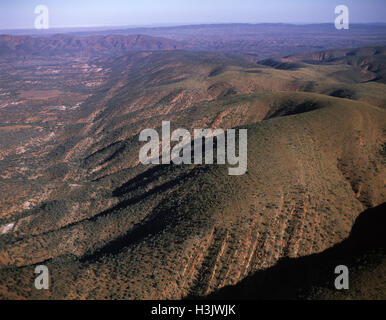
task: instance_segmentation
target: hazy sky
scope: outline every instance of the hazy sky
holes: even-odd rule
[[[0,0],[0,29],[27,28],[33,28],[35,19],[34,8],[40,4],[48,6],[50,17],[50,27],[101,26],[165,25],[204,23],[216,23],[239,22],[255,23],[268,22],[295,23],[309,23],[334,22],[334,8],[338,5],[343,4],[348,6],[350,10],[350,23],[386,22],[386,0],[37,0]]]

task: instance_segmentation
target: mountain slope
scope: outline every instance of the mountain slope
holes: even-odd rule
[[[44,57],[56,56],[85,58],[107,56],[112,56],[122,54],[128,51],[161,50],[172,50],[184,48],[183,44],[176,41],[162,38],[143,35],[130,35],[126,36],[120,35],[115,35],[83,37],[79,37],[61,34],[45,37],[20,36],[0,35],[0,58],[15,58],[35,56]]]
[[[176,51],[152,52],[145,51],[92,61],[92,72],[102,73],[100,86],[87,90],[74,85],[63,88],[63,78],[42,74],[41,82],[27,83],[32,75],[39,79],[41,65],[31,66],[23,79],[23,71],[17,75],[15,90],[1,96],[7,105],[1,109],[2,121],[0,128],[1,157],[0,196],[0,282],[2,298],[101,298],[160,299],[192,296],[205,297],[223,287],[236,284],[256,272],[272,267],[283,258],[297,258],[322,252],[347,238],[357,217],[365,210],[385,202],[385,154],[386,112],[383,105],[385,88],[383,83],[352,83],[359,91],[376,85],[377,89],[350,99],[329,96],[330,90],[348,86],[331,73],[352,68],[343,64],[321,65],[302,63],[294,69],[275,64],[256,65],[235,55]],[[238,177],[228,176],[228,166],[163,165],[149,166],[139,165],[138,152],[141,145],[137,136],[143,128],[159,128],[162,120],[170,120],[173,128],[248,128],[248,173]],[[52,279],[52,289],[43,293],[32,288],[34,266],[41,263],[48,265]],[[76,83],[83,84],[83,78],[78,78],[64,65],[59,67]],[[55,91],[60,89],[64,100],[54,101]],[[40,91],[35,95],[31,93],[37,86]]]
[[[384,159],[381,154],[386,113],[380,109],[358,103],[320,96],[321,102],[326,106],[310,112],[269,120],[249,127],[248,174],[238,177],[229,177],[224,166],[187,167],[162,166],[146,170],[144,174],[129,180],[112,193],[120,200],[117,205],[95,217],[55,231],[27,237],[12,243],[2,250],[1,262],[9,267],[1,272],[13,273],[9,266],[34,264],[58,256],[63,257],[47,262],[55,281],[51,297],[63,298],[78,297],[159,298],[180,298],[188,294],[205,295],[222,286],[236,283],[251,272],[274,265],[281,256],[296,257],[323,251],[347,237],[356,218],[365,207],[377,205],[384,200]],[[15,279],[30,273],[31,267],[15,269]],[[28,290],[26,285],[24,293],[38,297],[40,293]],[[122,280],[128,286],[122,287]]]
[[[385,292],[386,278],[385,268],[386,264],[385,257],[386,239],[384,232],[386,203],[365,211],[358,217],[348,238],[331,248],[321,253],[294,259],[284,259],[270,269],[260,271],[244,280],[235,286],[226,287],[211,295],[210,299],[244,299],[248,300],[261,298],[266,299],[294,299],[298,298],[319,299],[349,299],[384,300],[386,296]],[[336,275],[334,271],[337,265],[346,265],[349,269],[349,290],[335,290],[334,283]]]

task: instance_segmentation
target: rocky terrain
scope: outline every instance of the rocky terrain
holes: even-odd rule
[[[30,59],[31,56],[47,57],[59,57],[57,56],[69,57],[88,58],[98,56],[112,56],[124,53],[128,51],[143,50],[172,50],[184,48],[183,44],[169,39],[153,37],[144,35],[118,35],[79,37],[64,34],[52,35],[54,36],[44,37],[18,36],[4,35],[0,35],[0,58],[7,58]]]
[[[56,56],[61,55],[81,57],[111,56],[133,50],[160,50],[187,49],[197,51],[225,52],[229,53],[240,54],[253,61],[275,57],[279,58],[284,56],[339,48],[343,49],[386,45],[386,24],[351,24],[348,32],[336,30],[334,24],[274,24],[270,23],[260,24],[241,24],[226,24],[194,25],[163,27],[149,27],[109,30],[62,30],[50,29],[45,31],[39,30],[14,30],[11,37],[8,31],[0,31],[0,53],[2,57],[31,55]]]
[[[330,288],[336,275],[329,268],[340,256],[349,257],[346,263],[363,271],[354,273],[359,284],[376,271],[380,278],[370,278],[377,290],[372,291],[364,285],[356,285],[354,297],[385,298],[384,273],[384,249],[382,233],[370,244],[357,251],[358,237],[371,235],[371,228],[361,229],[363,212],[380,211],[385,200],[386,101],[384,77],[386,48],[382,47],[331,50],[255,61],[243,53],[177,50],[178,44],[142,37],[140,51],[133,42],[133,36],[118,36],[128,47],[110,41],[110,36],[99,36],[103,43],[88,56],[81,54],[91,39],[77,44],[75,38],[53,36],[46,51],[56,56],[49,58],[33,53],[26,59],[12,59],[17,55],[24,55],[32,38],[25,38],[19,48],[7,46],[9,51],[0,63],[0,297],[7,299],[167,299],[232,297],[246,295],[257,298],[341,298]],[[248,128],[248,172],[241,176],[229,176],[225,165],[161,165],[145,166],[139,163],[139,132],[145,128],[159,129],[164,120],[171,121],[172,128]],[[284,259],[292,259],[310,274],[315,266],[314,255],[317,261],[329,261],[316,280],[299,278],[299,286],[279,286],[274,296],[265,286],[256,289],[261,272],[278,272],[281,280],[291,276]],[[34,269],[37,264],[47,264],[51,275],[51,288],[42,292],[33,287]],[[115,55],[103,54],[105,43],[107,53],[116,49]],[[72,56],[66,56],[67,47]]]

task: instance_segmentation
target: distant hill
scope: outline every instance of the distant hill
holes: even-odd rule
[[[210,51],[242,54],[253,61],[271,58],[277,58],[292,54],[306,53],[334,48],[354,48],[368,46],[386,46],[386,24],[351,24],[348,32],[336,30],[334,24],[308,24],[304,25],[273,23],[253,24],[241,24],[210,24],[163,27],[149,27],[108,30],[65,30],[42,30],[10,32],[14,35],[9,37],[0,36],[0,53],[21,56],[30,54],[37,55],[41,54],[45,56],[63,54],[70,56],[90,57],[112,55],[126,52],[132,50],[162,50],[185,49],[200,51]],[[33,36],[33,40],[26,36]],[[58,33],[53,35],[52,31]]]
[[[347,81],[363,78],[361,82],[370,81],[375,81],[385,83],[386,81],[386,51],[385,47],[370,47],[366,48],[350,49],[351,50],[343,49],[337,49],[291,56],[281,59],[282,63],[291,62],[303,62],[317,64],[344,64],[353,67],[352,69],[344,74],[340,73],[342,81]],[[357,77],[352,71],[358,70]]]
[[[179,42],[163,38],[141,35],[116,35],[80,37],[61,34],[44,37],[20,36],[0,35],[0,57],[7,58],[37,56],[46,56],[51,57],[55,56],[76,57],[80,57],[84,58],[91,57],[97,57],[118,55],[129,51],[160,50],[174,50],[186,47]]]
[[[252,277],[268,270],[280,270],[281,261],[302,259],[315,255],[325,262],[325,252],[350,238],[350,234],[371,235],[369,224],[357,234],[356,221],[365,212],[385,203],[386,157],[386,85],[380,81],[364,81],[370,75],[361,73],[360,63],[307,63],[305,59],[285,61],[275,58],[257,63],[240,54],[176,50],[128,51],[128,53],[85,61],[69,58],[60,64],[53,58],[1,64],[0,127],[0,297],[36,299],[178,299],[188,297],[206,298],[227,286],[234,292]],[[170,165],[142,166],[138,161],[139,133],[144,128],[160,128],[162,120],[170,120],[173,128],[248,128],[248,171],[244,176],[230,177],[224,165]],[[52,289],[43,292],[33,289],[33,269],[37,263],[46,263],[52,276]],[[367,49],[366,61],[378,60],[376,50]],[[364,270],[383,270],[382,263],[375,262]],[[355,258],[358,251],[343,250]]]

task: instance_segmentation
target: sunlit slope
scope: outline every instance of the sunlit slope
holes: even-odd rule
[[[101,60],[100,64],[106,68],[111,68],[113,76],[108,91],[103,93],[102,106],[105,111],[96,118],[95,124],[98,128],[97,134],[104,130],[120,130],[120,134],[128,134],[136,132],[133,117],[138,122],[154,125],[150,119],[155,116],[176,119],[181,116],[192,107],[198,106],[208,101],[231,98],[236,94],[268,93],[282,91],[302,91],[320,93],[338,97],[360,100],[384,108],[384,99],[385,85],[378,81],[367,81],[377,76],[372,72],[366,69],[366,64],[359,66],[340,61],[335,63],[313,64],[301,62],[293,63],[283,63],[279,67],[275,64],[254,64],[244,61],[240,57],[223,54],[197,53],[178,51],[176,52],[157,52],[126,55],[117,59]],[[378,63],[370,68],[382,73],[385,68],[383,63]],[[385,55],[381,50],[376,59],[383,61]],[[370,60],[375,59],[372,55],[360,58]]]
[[[188,295],[205,296],[224,286],[238,283],[248,275],[272,266],[282,257],[299,257],[326,250],[346,238],[358,214],[385,201],[385,84],[377,80],[364,82],[359,68],[344,64],[310,64],[303,61],[253,64],[233,55],[174,51],[133,53],[116,58],[98,60],[94,63],[106,73],[107,81],[78,108],[68,112],[52,111],[26,115],[19,122],[10,109],[1,110],[8,122],[1,125],[0,227],[10,229],[0,235],[0,292],[4,297],[51,298],[180,298]],[[137,134],[144,128],[159,128],[163,120],[170,120],[173,128],[248,128],[248,173],[240,177],[228,176],[228,166],[164,166],[148,167],[139,164],[138,153],[141,144]],[[52,273],[52,292],[34,291],[32,280],[34,264],[47,263]],[[53,121],[45,122],[47,114]]]
[[[52,271],[53,291],[45,297],[142,298],[180,298],[189,294],[205,295],[223,286],[236,283],[252,272],[274,265],[281,256],[296,257],[322,251],[347,237],[355,219],[364,209],[384,202],[385,161],[384,152],[386,114],[382,109],[350,100],[305,93],[278,94],[270,116],[280,117],[248,125],[248,173],[239,177],[227,176],[227,166],[161,166],[153,168],[135,168],[143,174],[138,175],[131,171],[92,182],[93,190],[110,189],[119,178],[119,185],[107,196],[114,205],[94,216],[51,231],[37,230],[34,236],[29,235],[29,228],[24,227],[22,235],[18,240],[11,237],[2,248],[0,261],[3,265],[2,278],[8,277],[6,292],[10,295],[41,297],[41,293],[32,290],[29,282],[33,264],[45,261]],[[248,111],[253,119],[253,106],[258,106],[260,102],[250,102]],[[17,294],[12,288],[17,278],[19,282]],[[296,101],[285,106],[284,101]],[[13,271],[12,266],[22,267]]]

